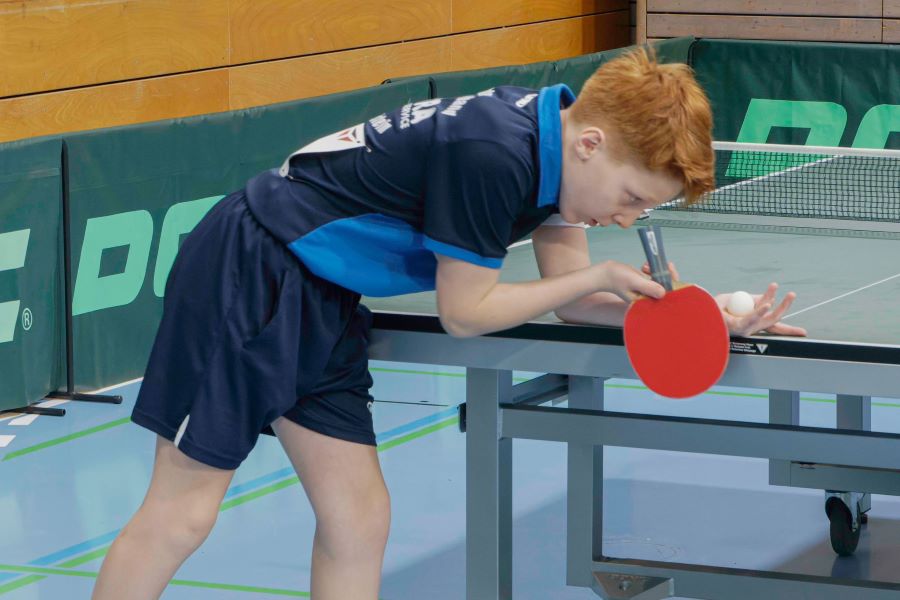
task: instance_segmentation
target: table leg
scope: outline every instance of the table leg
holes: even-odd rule
[[[603,446],[568,443],[567,493],[567,585],[589,587],[593,584],[592,565],[594,560],[600,560],[602,556],[603,464]],[[569,408],[604,410],[604,379],[584,376],[571,376],[569,382]]]
[[[837,411],[836,428],[841,429],[871,431],[871,397],[863,396],[837,395]],[[867,493],[857,493],[857,499],[860,515],[868,512],[871,507],[871,495]],[[852,511],[854,506],[848,506]],[[828,491],[825,496],[828,497]]]
[[[512,372],[470,368],[467,370],[466,391],[467,412],[466,443],[466,596],[468,600],[512,600],[512,439],[499,437],[499,403],[508,402],[512,399]]]
[[[799,425],[800,421],[800,396],[798,391],[774,390],[769,390],[769,424]],[[769,484],[774,485],[790,486],[792,464],[791,460],[781,460],[769,459]]]

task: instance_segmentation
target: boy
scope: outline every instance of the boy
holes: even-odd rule
[[[359,304],[360,295],[381,296],[436,289],[440,320],[450,335],[472,336],[515,326],[552,310],[564,320],[621,325],[627,305],[636,293],[659,298],[665,290],[640,272],[621,263],[590,264],[582,224],[629,227],[641,213],[681,194],[691,203],[713,187],[710,108],[704,95],[685,65],[659,65],[640,49],[603,65],[586,84],[579,100],[562,84],[537,91],[503,86],[472,96],[418,102],[311,143],[287,159],[281,169],[263,173],[220,202],[186,239],[168,280],[162,321],[132,420],[158,434],[155,469],[144,503],[111,547],[95,586],[94,600],[157,599],[176,570],[209,534],[232,475],[262,432],[274,431],[295,467],[318,519],[313,548],[311,593],[314,600],[376,600],[390,518],[389,500],[376,455],[366,351],[370,313]],[[498,274],[507,246],[531,232],[542,280],[516,284],[498,284]],[[771,285],[752,315],[728,321],[733,333],[749,334],[766,328],[772,333],[804,334],[777,322],[794,297],[790,293],[775,311],[770,311],[776,289]]]

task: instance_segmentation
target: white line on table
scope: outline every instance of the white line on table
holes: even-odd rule
[[[782,317],[782,320],[787,319],[808,311],[822,306],[875,286],[900,277],[900,273],[898,273],[881,280],[840,295],[830,299]]]

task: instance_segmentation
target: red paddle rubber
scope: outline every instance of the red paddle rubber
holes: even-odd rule
[[[660,395],[671,398],[687,398],[705,392],[720,379],[727,365],[729,353],[729,334],[720,309],[713,298],[703,289],[692,284],[667,293],[662,299],[643,298],[633,302],[625,316],[624,331],[625,345],[631,364],[638,376],[648,388]]]

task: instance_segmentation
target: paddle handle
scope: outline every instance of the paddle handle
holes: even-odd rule
[[[668,268],[668,262],[666,258],[662,240],[661,228],[657,225],[639,228],[638,231],[650,269],[650,274],[652,279],[663,286],[668,292],[673,290],[672,278],[671,273]]]

